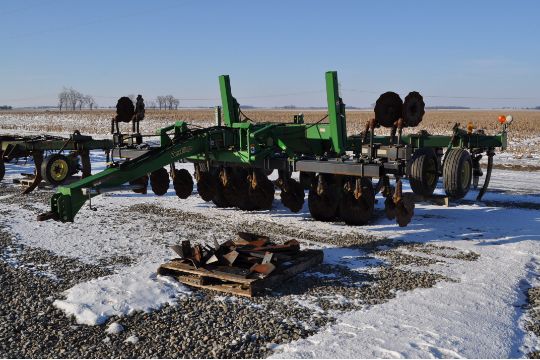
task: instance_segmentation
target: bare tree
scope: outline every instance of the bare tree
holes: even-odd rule
[[[77,106],[79,103],[82,96],[82,94],[72,88],[68,88],[70,89],[67,89],[67,102],[72,111],[75,111]]]
[[[166,101],[164,96],[157,96],[157,98],[156,99],[159,105],[159,109],[161,110],[166,107]]]
[[[91,111],[96,106],[95,99],[90,95],[85,95],[84,98],[85,103]]]
[[[177,109],[180,103],[179,99],[175,98],[174,96],[169,94],[170,95],[167,95],[157,96],[156,100],[158,104],[160,110],[163,109],[167,110],[172,110],[173,108]]]
[[[82,110],[83,106],[92,109],[97,106],[95,101],[93,97],[89,95],[84,95],[78,91],[72,88],[68,88],[64,87],[62,91],[58,95],[58,106],[60,111],[63,109],[67,110],[69,109],[73,111],[77,109]]]
[[[82,94],[78,92],[77,93],[76,98],[77,96],[77,102],[79,109],[79,111],[82,110],[83,105],[87,104],[86,103],[86,97]]]
[[[62,111],[63,108],[67,110],[68,104],[69,91],[68,89],[64,87],[62,91],[58,94],[58,106],[60,111]]]

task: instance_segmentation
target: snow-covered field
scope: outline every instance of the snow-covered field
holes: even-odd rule
[[[382,216],[383,200],[378,196],[378,215],[369,226],[353,227],[338,223],[321,223],[310,219],[307,205],[297,214],[291,213],[280,204],[278,193],[272,211],[245,212],[231,209],[218,209],[202,201],[196,193],[186,200],[177,199],[172,188],[162,197],[119,192],[97,197],[92,201],[97,211],[84,207],[73,224],[35,221],[36,213],[47,209],[45,205],[17,206],[8,198],[16,195],[3,195],[0,202],[0,222],[0,227],[10,232],[15,243],[46,250],[93,265],[112,257],[127,257],[134,260],[128,264],[116,265],[113,274],[79,283],[54,300],[55,306],[85,325],[103,324],[112,316],[127,316],[137,311],[153,311],[167,304],[177,304],[181,298],[196,296],[195,292],[169,278],[154,275],[157,265],[173,256],[168,247],[185,239],[212,244],[215,239],[231,238],[231,229],[261,224],[271,233],[301,239],[302,245],[324,249],[325,264],[344,266],[355,274],[377,273],[387,259],[374,257],[362,249],[336,244],[333,238],[356,239],[387,239],[425,244],[426,248],[403,248],[397,252],[431,260],[426,264],[403,264],[399,268],[443,275],[447,280],[438,281],[434,286],[397,292],[395,297],[381,303],[369,304],[351,298],[335,296],[331,301],[358,302],[359,306],[348,309],[330,311],[335,320],[311,336],[294,341],[271,346],[276,358],[331,358],[470,357],[479,358],[522,357],[534,350],[540,350],[540,340],[524,328],[527,317],[525,292],[528,287],[540,285],[540,172],[494,170],[491,189],[484,197],[485,202],[477,204],[467,201],[459,205],[443,207],[423,203],[417,205],[414,218],[409,227],[401,228]],[[178,218],[164,227],[149,210],[161,208]],[[5,186],[22,171],[28,171],[25,165],[8,164],[6,177],[0,186]],[[319,303],[308,296],[292,294],[299,306],[319,310]],[[94,172],[104,167],[102,154],[95,152],[93,156]],[[142,205],[148,212],[145,217],[135,210]],[[336,277],[341,275],[314,273],[311,276]],[[466,200],[474,200],[477,191],[471,191]],[[462,258],[473,254],[480,255],[469,261]],[[192,172],[191,164],[182,164]]]

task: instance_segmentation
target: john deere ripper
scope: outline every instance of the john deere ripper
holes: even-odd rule
[[[430,197],[442,175],[444,188],[449,198],[460,199],[466,195],[472,183],[476,186],[481,175],[480,158],[485,154],[488,158],[486,179],[478,197],[482,196],[488,186],[495,148],[505,148],[507,139],[507,123],[498,135],[488,136],[481,132],[474,132],[472,126],[464,130],[455,125],[452,136],[431,135],[424,131],[408,135],[402,134],[402,129],[419,125],[425,112],[422,95],[412,91],[403,102],[397,94],[390,92],[381,95],[375,106],[375,118],[368,122],[363,133],[347,137],[345,105],[339,95],[337,72],[326,72],[328,115],[316,123],[305,124],[301,115],[294,117],[293,123],[255,123],[243,116],[238,103],[232,95],[228,75],[219,76],[223,115],[223,125],[220,110],[216,114],[216,126],[205,128],[195,128],[183,121],[159,130],[160,145],[145,151],[113,150],[117,154],[131,159],[114,162],[104,171],[69,185],[60,187],[51,200],[51,211],[39,216],[39,220],[53,219],[65,222],[71,222],[85,202],[98,194],[123,188],[145,193],[149,182],[154,193],[161,196],[167,192],[171,177],[177,197],[186,198],[192,194],[194,182],[188,170],[175,168],[175,162],[193,162],[198,195],[205,201],[212,201],[217,207],[236,207],[243,210],[271,209],[273,203],[275,186],[281,190],[281,202],[294,213],[302,210],[306,190],[308,190],[308,208],[313,218],[322,221],[341,220],[348,224],[360,225],[368,223],[373,214],[376,192],[381,191],[385,198],[386,215],[390,218],[395,218],[400,226],[408,225],[414,212],[413,194],[402,192],[402,178],[408,178],[414,193]],[[381,126],[392,128],[391,136],[375,136],[375,129]],[[278,177],[274,183],[267,178],[272,171],[277,171]],[[299,171],[299,182],[290,175]],[[395,182],[395,186],[390,186],[391,177]],[[374,187],[372,179],[379,179]],[[170,174],[165,168],[170,164]],[[322,123],[327,117],[329,123]]]

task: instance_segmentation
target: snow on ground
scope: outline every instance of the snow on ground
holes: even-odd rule
[[[516,357],[524,351],[524,343],[530,346],[534,343],[517,324],[523,311],[520,307],[525,301],[521,282],[526,276],[525,268],[533,261],[540,259],[540,252],[534,236],[529,240],[513,242],[508,245],[484,245],[470,241],[444,241],[445,245],[472,250],[481,254],[478,261],[468,263],[456,268],[447,269],[452,278],[459,279],[458,283],[441,283],[430,289],[419,289],[405,293],[386,303],[339,315],[336,324],[309,338],[280,346],[275,357],[284,358],[435,358],[501,358]]]
[[[145,265],[123,269],[118,273],[79,284],[70,289],[66,293],[66,299],[54,301],[54,305],[68,314],[74,315],[78,323],[89,325],[103,324],[111,315],[131,315],[135,310],[151,311],[159,308],[164,304],[175,304],[177,297],[191,293],[188,288],[171,278],[155,275],[156,264],[150,263]]]
[[[190,296],[186,287],[155,275],[156,266],[173,256],[168,247],[187,238],[212,244],[214,237],[221,238],[227,233],[197,227],[197,213],[212,218],[218,223],[233,225],[251,221],[264,221],[270,225],[293,231],[301,239],[302,234],[316,232],[322,236],[352,233],[366,234],[378,238],[423,242],[454,247],[463,251],[473,251],[481,255],[477,261],[435,265],[429,269],[459,281],[438,283],[435,287],[401,293],[387,303],[366,307],[358,311],[336,313],[337,322],[309,338],[277,347],[276,357],[501,357],[513,357],[531,350],[540,343],[522,330],[524,291],[538,274],[540,259],[540,211],[502,205],[510,203],[540,203],[540,172],[518,172],[506,170],[494,170],[492,186],[495,191],[487,193],[483,200],[499,202],[502,206],[488,206],[483,203],[443,207],[418,203],[411,225],[403,229],[380,215],[370,226],[352,227],[337,223],[321,223],[310,219],[307,205],[297,214],[291,213],[280,204],[278,194],[271,211],[244,212],[230,209],[219,209],[203,202],[197,195],[180,201],[172,189],[163,197],[125,193],[115,193],[93,199],[94,212],[85,205],[73,224],[35,221],[35,211],[13,207],[0,201],[0,211],[9,210],[13,215],[8,219],[0,219],[0,224],[8,228],[19,243],[49,250],[61,255],[78,258],[85,262],[96,263],[117,256],[127,256],[137,259],[134,263],[118,268],[115,274],[81,283],[66,291],[64,299],[56,299],[55,305],[85,324],[100,324],[112,315],[128,314],[136,310],[151,311],[182,296]],[[122,210],[134,204],[145,204],[180,210],[191,215],[167,228],[156,228],[149,219]],[[324,248],[326,263],[347,265],[352,270],[364,270],[377,260],[365,258],[362,251],[335,247],[322,243],[310,243],[314,247]],[[6,182],[22,171],[28,172],[28,166],[7,164]],[[94,172],[104,167],[102,155],[93,153]],[[472,191],[466,198],[472,201],[478,192]],[[382,212],[383,200],[379,197],[377,209]],[[183,165],[192,171],[191,164]]]

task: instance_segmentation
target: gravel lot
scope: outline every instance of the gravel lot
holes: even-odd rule
[[[538,337],[540,337],[540,287],[532,287],[527,290],[527,309],[529,320],[526,326],[526,330],[532,332]],[[528,354],[529,358],[540,359],[540,351],[535,351]]]
[[[421,287],[431,287],[442,281],[456,281],[431,271],[430,265],[453,261],[476,261],[478,254],[464,253],[450,247],[413,243],[395,242],[352,234],[330,234],[320,230],[302,233],[300,240],[304,245],[316,242],[365,251],[366,260],[372,260],[364,272],[352,271],[344,266],[323,264],[299,276],[273,292],[254,299],[245,299],[202,290],[193,291],[192,295],[179,299],[177,305],[164,307],[151,313],[138,312],[128,317],[112,317],[105,324],[98,326],[80,325],[53,306],[53,300],[62,298],[62,292],[80,282],[110,274],[134,260],[126,257],[112,257],[96,265],[89,265],[72,258],[66,258],[38,248],[30,248],[17,243],[17,238],[3,229],[0,222],[0,356],[10,358],[29,358],[60,357],[64,358],[155,357],[180,357],[201,358],[216,357],[237,358],[266,357],[280,344],[310,336],[334,321],[335,312],[349,311],[367,306],[375,306],[395,297],[397,291],[408,291]],[[145,217],[155,226],[168,227],[172,221],[189,223],[195,234],[198,227],[215,227],[217,232],[234,232],[247,229],[268,234],[275,240],[284,240],[298,235],[294,228],[285,228],[262,221],[249,221],[239,224],[224,224],[202,215],[145,204],[134,204],[129,209]],[[20,196],[2,197],[15,194],[19,189],[2,184],[0,188],[0,201],[37,212],[47,203],[51,193],[47,191],[39,191],[25,197]],[[123,331],[111,335],[105,331],[113,323],[120,324]],[[4,211],[0,218],[9,221],[10,212]]]

